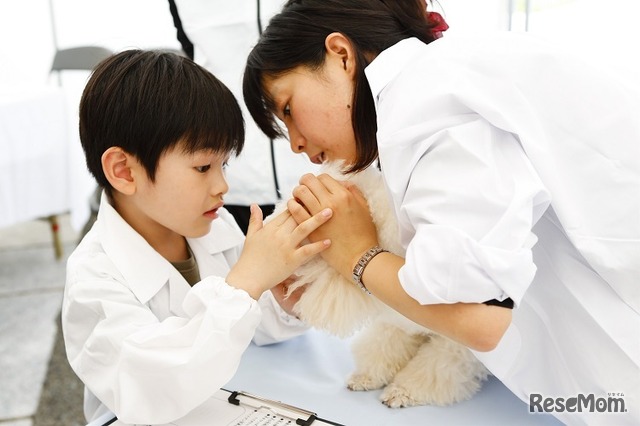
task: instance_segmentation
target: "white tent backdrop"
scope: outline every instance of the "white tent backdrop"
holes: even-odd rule
[[[89,44],[97,44],[116,50],[132,47],[179,47],[169,11],[168,2],[161,0],[27,0],[19,1],[3,0],[0,4],[0,85],[37,84],[45,80],[54,52],[54,48],[50,3],[53,4],[57,43],[60,48]],[[457,31],[467,32],[495,28],[507,29],[509,25],[509,11],[513,10],[512,29],[524,29],[524,11],[530,10],[529,31],[552,38],[585,53],[600,52],[607,61],[621,67],[624,74],[640,76],[640,62],[634,41],[640,40],[640,26],[636,25],[640,10],[640,3],[636,0],[495,0],[438,0],[436,6],[443,10],[452,32]],[[254,1],[250,0],[228,0],[233,1]]]
[[[0,84],[36,84],[46,80],[55,50],[52,22],[55,22],[55,37],[59,49],[81,45],[101,45],[117,51],[130,47],[148,48],[153,47],[179,47],[176,37],[167,1],[159,0],[28,0],[16,1],[2,0],[0,4],[0,52],[2,60],[0,68]]]
[[[532,4],[528,31],[545,37],[567,46],[579,54],[596,63],[613,69],[622,77],[634,84],[640,85],[640,51],[637,46],[640,36],[640,27],[637,22],[640,15],[640,2],[636,0],[531,0]]]

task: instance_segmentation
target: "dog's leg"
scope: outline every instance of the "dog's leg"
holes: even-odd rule
[[[356,366],[356,370],[347,381],[348,389],[358,391],[378,389],[388,384],[399,370],[403,368],[414,356],[420,347],[429,337],[422,335],[410,335],[395,326],[382,323],[374,323],[361,334],[354,342],[352,349]]]
[[[480,389],[482,381],[486,379],[488,372],[484,366],[479,362],[467,348],[442,336],[433,335],[430,341],[421,346],[416,355],[395,377],[393,381],[384,390],[380,397],[382,402],[392,408],[420,405],[447,405],[469,399]]]

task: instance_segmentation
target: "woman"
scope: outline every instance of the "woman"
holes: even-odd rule
[[[378,159],[397,217],[405,259],[379,249],[363,197],[327,176],[304,175],[288,207],[298,222],[330,205],[335,215],[310,237],[315,241],[331,237],[332,247],[321,254],[336,269],[409,318],[476,349],[478,358],[534,411],[551,411],[566,423],[636,424],[640,419],[640,295],[637,279],[640,274],[640,123],[640,95],[599,70],[527,36],[511,33],[438,37],[444,27],[437,15],[425,13],[420,0],[398,6],[398,2],[375,0],[306,0],[289,2],[271,22],[250,55],[244,77],[244,99],[255,121],[268,136],[283,136],[278,120],[285,124],[293,151],[306,153],[315,162],[346,159],[352,171],[362,170]]]

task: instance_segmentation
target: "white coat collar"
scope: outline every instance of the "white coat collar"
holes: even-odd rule
[[[394,79],[404,68],[407,63],[411,62],[414,56],[418,55],[420,50],[426,46],[423,42],[416,38],[408,38],[401,41],[381,52],[365,69],[365,74],[370,85],[371,91],[377,106],[378,97],[387,84]]]
[[[105,252],[123,276],[128,286],[141,303],[146,303],[158,293],[162,287],[169,283],[172,302],[170,308],[174,313],[182,308],[173,304],[184,299],[182,296],[191,288],[177,270],[164,258],[147,243],[145,239],[128,224],[110,204],[103,192],[97,222],[98,230]],[[221,210],[221,217],[213,222],[210,233],[204,237],[187,239],[197,261],[201,277],[205,277],[219,270],[212,261],[212,255],[241,245],[244,238],[240,230],[229,222],[230,214]]]

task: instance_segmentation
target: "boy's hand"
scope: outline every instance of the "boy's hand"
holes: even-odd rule
[[[330,246],[330,240],[325,239],[310,243],[305,243],[310,234],[332,217],[331,209],[324,209],[298,224],[287,209],[265,225],[260,208],[256,205],[251,205],[251,216],[242,254],[227,276],[227,283],[235,287],[245,289],[256,301],[262,293],[288,278],[301,265]]]

